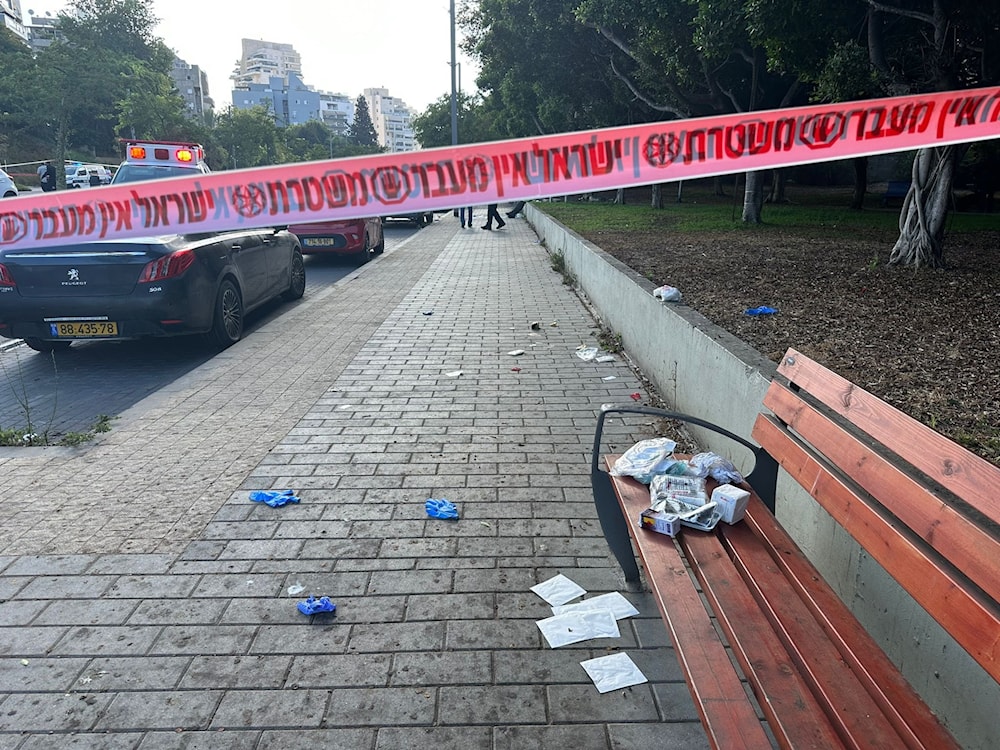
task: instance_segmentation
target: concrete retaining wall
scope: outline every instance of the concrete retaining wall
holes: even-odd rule
[[[578,288],[609,330],[621,336],[623,348],[673,409],[706,419],[747,438],[775,370],[775,363],[685,305],[663,304],[651,295],[655,285],[528,203],[525,215],[550,253],[562,256],[566,271],[575,276]],[[777,515],[792,536],[914,686],[966,748],[1000,748],[1000,722],[997,718],[1000,687],[855,543],[796,482],[781,471],[778,484]],[[702,445],[730,458],[745,468],[751,455],[727,439],[709,431],[693,429]],[[683,278],[659,280],[683,291]]]

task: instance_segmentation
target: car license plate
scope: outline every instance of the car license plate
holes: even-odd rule
[[[76,322],[59,322],[50,324],[51,335],[58,337],[75,338],[108,337],[118,335],[118,327],[117,322],[101,321],[78,321]]]
[[[302,241],[305,246],[334,246],[336,241],[332,238],[302,238]]]

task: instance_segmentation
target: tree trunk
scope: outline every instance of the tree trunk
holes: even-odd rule
[[[854,169],[854,189],[850,206],[851,209],[860,210],[863,208],[864,199],[867,191],[868,173],[868,158],[863,156],[853,158],[852,162]]]
[[[891,252],[889,264],[918,268],[924,267],[937,268],[943,267],[943,239],[957,158],[956,148],[951,146],[932,148],[924,148],[917,151],[911,171],[911,187],[904,200],[899,222],[900,234]]]
[[[651,186],[651,208],[655,210],[662,209],[663,207],[662,183],[656,183]]]
[[[625,188],[618,188],[615,195],[614,202],[615,205],[625,205],[626,201]]]
[[[683,203],[683,189],[684,181],[680,179],[677,183],[677,190],[676,203]]]
[[[743,223],[760,224],[764,197],[764,186],[763,173],[759,171],[746,172],[744,200],[742,219]]]
[[[772,172],[772,178],[770,190],[766,199],[766,203],[777,204],[782,204],[787,202],[785,191],[787,180],[786,170],[782,169],[777,169]]]

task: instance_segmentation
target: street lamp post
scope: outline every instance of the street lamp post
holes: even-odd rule
[[[451,95],[450,104],[451,126],[451,142],[453,146],[458,144],[457,92],[456,83],[457,64],[456,37],[455,0],[450,0],[450,23],[451,45]]]

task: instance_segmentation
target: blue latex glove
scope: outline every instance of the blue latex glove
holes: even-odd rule
[[[775,308],[764,306],[761,306],[745,310],[745,314],[751,316],[771,315],[779,311]]]
[[[445,499],[437,499],[431,498],[426,501],[425,508],[429,517],[449,520],[458,519],[459,516],[457,507],[452,503]]]
[[[297,602],[297,608],[302,614],[309,615],[324,612],[336,612],[336,605],[330,601],[329,597],[323,596],[318,598],[310,596],[305,601]]]
[[[249,496],[252,501],[257,502],[262,502],[271,507],[280,507],[290,503],[297,503],[301,501],[295,494],[293,489],[278,491],[252,491]]]

